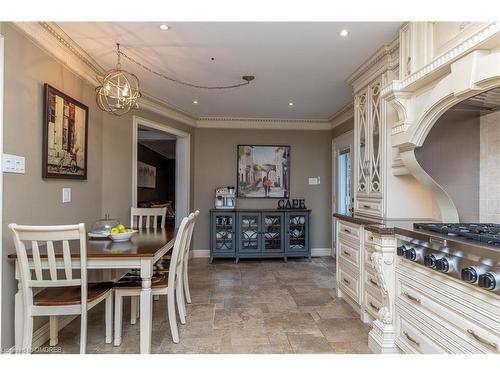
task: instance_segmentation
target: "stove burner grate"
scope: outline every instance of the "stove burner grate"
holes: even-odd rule
[[[486,243],[488,245],[500,247],[500,225],[491,223],[414,223],[414,229],[423,230],[434,232],[448,236],[476,242]]]

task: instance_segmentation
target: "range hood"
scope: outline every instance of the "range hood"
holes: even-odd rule
[[[476,110],[494,112],[500,110],[500,87],[484,92],[470,98],[469,98],[454,106],[453,109],[458,110]]]

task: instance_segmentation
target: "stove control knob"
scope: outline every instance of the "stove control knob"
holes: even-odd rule
[[[479,286],[485,289],[492,291],[499,290],[500,288],[500,277],[497,276],[491,272],[487,272],[487,273],[480,275],[478,281]]]
[[[400,245],[402,246],[397,247],[397,255],[400,256],[405,256],[406,251],[406,247],[404,245]]]
[[[475,268],[473,267],[465,267],[467,268],[463,268],[461,272],[461,279],[467,282],[472,283],[476,283],[478,280],[478,274]]]
[[[429,254],[431,255],[425,255],[424,258],[424,265],[430,268],[435,268],[436,266],[436,262],[437,260],[434,254]]]
[[[452,260],[448,258],[444,257],[435,261],[435,266],[438,271],[445,273],[451,273],[449,272],[453,271],[453,260]]]
[[[416,258],[417,254],[415,249],[414,248],[411,248],[407,249],[404,255],[405,258],[412,261],[416,260]]]

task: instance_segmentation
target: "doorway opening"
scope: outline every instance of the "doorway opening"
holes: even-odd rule
[[[351,201],[351,150],[349,146],[339,151],[338,162],[338,175],[337,182],[338,184],[337,189],[338,193],[337,198],[337,212],[341,214],[346,215],[350,214],[352,208]]]
[[[178,227],[182,218],[189,214],[190,177],[190,134],[163,124],[155,123],[145,119],[134,116],[133,128],[133,160],[132,203],[134,207],[151,208],[167,207],[167,225]]]

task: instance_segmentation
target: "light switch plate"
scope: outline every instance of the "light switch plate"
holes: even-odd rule
[[[320,185],[320,178],[319,176],[317,177],[309,177],[308,182],[309,185]]]
[[[63,188],[62,191],[62,203],[67,203],[71,202],[71,188]]]
[[[3,172],[8,173],[24,174],[25,172],[25,157],[15,155],[7,154],[3,154],[2,163],[2,168]]]

